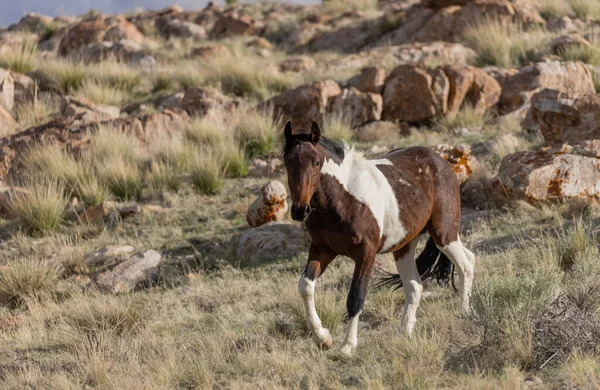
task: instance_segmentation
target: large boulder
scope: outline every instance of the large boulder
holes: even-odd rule
[[[385,68],[379,67],[366,67],[361,70],[360,74],[353,77],[346,82],[346,86],[355,88],[360,91],[380,94],[382,93],[386,77],[386,72]]]
[[[577,98],[566,93],[546,88],[533,96],[529,116],[537,125],[547,143],[568,143],[592,139],[600,139],[600,95],[587,95]]]
[[[330,107],[330,111],[350,122],[351,126],[358,126],[367,122],[380,120],[382,111],[383,101],[382,96],[378,94],[366,92],[362,92],[354,88],[350,88],[342,90],[342,93],[334,97]]]
[[[386,80],[383,95],[383,105],[382,120],[416,123],[428,121],[447,112],[447,104],[450,87],[450,83],[448,78],[441,68],[431,70],[412,65],[400,65],[393,70]]]
[[[257,228],[252,229],[241,235],[237,248],[237,254],[243,266],[256,266],[265,261],[271,261],[279,259],[288,259],[308,250],[308,246],[310,241],[308,235],[299,225],[281,222],[269,222]]]
[[[483,114],[497,103],[501,94],[501,86],[493,77],[481,69],[470,66],[445,65],[443,69],[450,82],[450,90],[448,98],[448,113],[455,113],[465,106],[471,107],[478,113]]]
[[[7,70],[0,68],[0,105],[4,107],[8,111],[12,111],[14,105],[15,91],[15,81],[11,73]]]
[[[434,148],[433,149],[449,163],[458,179],[461,184],[465,182],[471,175],[474,169],[475,169],[476,161],[475,157],[471,156],[471,149],[469,145],[463,144],[454,147],[446,144],[441,144]]]
[[[83,57],[86,62],[100,62],[110,58],[114,58],[118,60],[139,64],[143,63],[144,59],[154,58],[146,55],[141,45],[133,41],[123,39],[117,42],[111,42],[107,41],[91,44],[82,49]]]
[[[116,42],[123,40],[134,42],[139,44],[143,43],[144,39],[144,35],[139,31],[135,25],[129,22],[123,17],[118,17],[109,25],[108,29],[103,37],[105,41]]]
[[[36,92],[37,88],[36,82],[33,78],[28,76],[24,74],[12,72],[11,74],[13,78],[14,84],[14,100],[15,104],[22,104],[26,102],[32,101],[35,97]]]
[[[220,18],[215,22],[210,33],[210,37],[213,39],[221,39],[234,36],[246,35],[253,35],[258,32],[260,32],[261,27],[256,22],[250,15],[240,15],[234,12],[230,13],[222,14]]]
[[[118,265],[114,268],[99,275],[97,279],[98,287],[102,290],[116,294],[121,293],[127,293],[132,291],[141,283],[153,279],[157,274],[160,266],[162,262],[162,258],[161,254],[154,250],[149,250],[137,254],[126,261]]]
[[[20,21],[15,25],[11,26],[10,30],[17,31],[25,31],[38,34],[44,34],[52,24],[55,21],[52,17],[35,13],[28,13],[20,19]]]
[[[265,109],[269,108],[273,110],[274,117],[286,118],[290,118],[300,124],[310,123],[314,120],[322,120],[329,104],[333,99],[341,93],[339,85],[334,80],[325,80],[306,85],[303,85],[292,90],[289,90],[266,101],[261,103],[259,107]]]
[[[58,54],[62,56],[68,56],[71,54],[76,52],[89,45],[102,42],[109,27],[101,20],[94,20],[92,21],[83,21],[70,27],[63,38],[61,40],[58,50]]]
[[[600,198],[600,140],[589,140],[569,145],[565,144],[542,148],[538,151],[528,151],[520,152],[506,156],[501,163],[498,174],[493,184],[493,193],[500,201],[513,200],[525,200],[530,202],[577,198],[597,202]]]
[[[225,118],[230,118],[235,116],[237,112],[238,102],[222,94],[218,90],[208,87],[194,87],[185,91],[181,104],[182,108],[186,110],[190,115],[201,116],[222,116]]]
[[[589,69],[580,61],[575,62],[569,61],[562,62],[556,61],[539,62],[532,65],[528,65],[520,69],[517,73],[507,76],[502,84],[502,92],[499,103],[501,108],[504,112],[512,112],[528,104],[534,94],[544,88],[549,88],[568,93],[574,97],[586,95],[595,93],[592,75]]]
[[[266,183],[262,188],[258,196],[253,203],[249,206],[246,218],[248,223],[252,227],[257,227],[263,225],[268,222],[275,221],[280,221],[284,219],[288,210],[287,197],[287,192],[284,184],[274,179],[273,181]]]

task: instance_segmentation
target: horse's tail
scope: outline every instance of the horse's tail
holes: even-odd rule
[[[422,281],[429,279],[434,279],[440,284],[447,286],[451,280],[454,289],[456,289],[454,282],[454,265],[446,255],[441,252],[434,242],[432,238],[429,238],[424,249],[416,259],[417,269]],[[389,287],[395,287],[395,289],[402,287],[402,281],[399,275],[385,272],[383,277],[377,284],[378,286]]]

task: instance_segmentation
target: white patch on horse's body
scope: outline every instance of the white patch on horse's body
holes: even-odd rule
[[[330,159],[326,159],[321,170],[321,174],[326,174],[335,178],[349,194],[368,207],[376,220],[378,225],[380,238],[385,235],[385,240],[379,253],[386,251],[405,238],[407,232],[405,227],[400,219],[398,202],[394,191],[385,175],[378,169],[376,165],[394,165],[387,159],[379,159],[371,160],[365,159],[361,153],[356,152],[352,149],[347,149],[344,160],[339,164]]]

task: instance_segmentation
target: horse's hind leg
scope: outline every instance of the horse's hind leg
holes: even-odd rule
[[[441,251],[452,261],[459,271],[459,289],[461,292],[461,298],[462,306],[465,312],[468,312],[470,307],[470,298],[474,274],[475,258],[474,254],[465,247],[457,236],[457,239],[440,248]]]
[[[336,256],[334,253],[317,247],[312,243],[309,250],[309,257],[307,265],[299,280],[298,286],[299,292],[303,300],[305,308],[307,325],[308,329],[312,332],[312,337],[316,344],[324,349],[330,348],[332,344],[332,339],[328,330],[323,327],[320,319],[316,311],[314,299],[316,279],[323,273],[328,265]]]
[[[401,278],[403,284],[405,299],[405,304],[404,311],[401,322],[401,331],[410,336],[416,323],[416,314],[420,301],[423,289],[421,279],[419,275],[415,261],[415,250],[422,236],[419,236],[399,250],[394,252],[395,261],[397,270]]]

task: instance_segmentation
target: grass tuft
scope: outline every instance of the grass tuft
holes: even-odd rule
[[[0,55],[0,68],[4,68],[17,73],[26,73],[31,72],[37,68],[37,42],[34,40],[27,40],[20,46],[11,50],[6,51]]]
[[[482,129],[485,125],[487,121],[487,117],[485,113],[478,112],[471,106],[468,105],[461,108],[458,112],[446,115],[440,119],[440,124],[445,128],[449,130],[455,130],[464,128],[469,129]]]
[[[354,137],[354,132],[349,121],[345,119],[341,116],[335,115],[330,115],[324,119],[323,131],[324,135],[330,138],[343,140],[349,143]]]
[[[593,20],[597,20],[600,16],[600,1],[596,0],[568,0],[571,8],[575,16],[580,19],[586,21]]]
[[[131,200],[132,199],[140,199],[143,187],[143,177],[138,165],[119,156],[108,159],[105,159],[98,167],[98,173],[102,183],[107,186],[111,193],[121,199]]]
[[[8,263],[0,268],[0,302],[4,305],[11,307],[21,307],[26,305],[28,300],[38,300],[50,298],[56,295],[61,274],[61,270],[59,266],[44,260],[24,259],[20,259]]]
[[[223,179],[227,168],[214,150],[205,148],[205,149],[199,151],[195,154],[190,171],[190,177],[196,191],[202,194],[209,195],[215,195],[222,187],[224,182]]]
[[[245,151],[246,155],[250,158],[270,153],[276,150],[278,143],[277,139],[278,125],[269,111],[263,112],[251,110],[243,111],[239,116],[238,123],[236,130],[236,137],[238,142]]]

